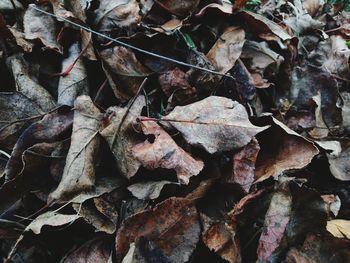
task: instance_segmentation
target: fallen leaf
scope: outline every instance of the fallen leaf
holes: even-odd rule
[[[43,44],[47,48],[56,50],[61,52],[61,48],[57,42],[58,29],[56,25],[56,21],[52,17],[45,14],[34,9],[35,5],[34,4],[30,4],[27,9],[24,16],[24,22],[23,20],[25,38],[29,40],[34,40],[39,39]],[[45,12],[50,12],[49,8],[41,7]]]
[[[43,112],[40,106],[22,94],[18,92],[0,92],[0,110],[2,113],[0,119],[1,119],[0,126],[0,143],[4,144],[10,140],[11,140],[11,136],[15,135],[18,132],[23,129],[31,123],[35,121],[35,119],[31,119],[30,117],[39,115],[44,113]]]
[[[144,200],[154,199],[158,198],[164,186],[168,184],[174,184],[174,182],[168,181],[152,181],[148,182],[143,182],[130,185],[127,189],[133,194],[136,198]]]
[[[198,215],[194,206],[189,203],[186,199],[172,197],[157,205],[155,208],[143,211],[127,218],[118,229],[116,237],[116,252],[117,262],[121,262],[128,251],[131,243],[136,241],[143,237],[155,243],[163,254],[168,257],[173,262],[187,262],[189,259],[199,239],[200,231],[200,227]]]
[[[123,28],[127,29],[134,26],[140,22],[141,18],[139,14],[140,9],[137,0],[119,0],[115,1],[105,0],[101,0],[99,7],[95,12],[95,19],[94,23],[96,27],[99,31],[106,31],[114,29],[116,27]]]
[[[27,231],[31,231],[35,234],[40,234],[43,226],[60,226],[73,222],[79,218],[79,215],[73,214],[61,214],[54,211],[50,211],[40,215],[36,218],[27,226],[25,230]]]
[[[57,105],[50,93],[45,89],[33,80],[30,75],[30,66],[21,55],[17,55],[9,58],[9,63],[10,63],[16,85],[16,90],[24,95],[40,106],[42,110],[47,111],[52,109]]]
[[[220,73],[225,73],[231,69],[234,65],[237,59],[240,57],[245,39],[245,32],[242,28],[236,27],[228,27],[222,34],[214,45],[209,51],[206,55],[210,61]]]
[[[152,121],[147,121],[140,123],[144,134],[155,138],[144,142],[136,145],[132,149],[133,156],[145,167],[149,169],[154,169],[159,167],[169,169],[173,169],[176,171],[179,182],[183,184],[188,184],[190,177],[199,174],[204,166],[203,162],[195,159],[176,144],[176,142],[156,123]]]
[[[211,96],[200,101],[184,106],[178,106],[171,112],[162,118],[172,126],[182,133],[185,139],[189,144],[203,148],[211,154],[217,152],[234,150],[242,147],[249,143],[256,134],[268,128],[269,127],[258,127],[251,124],[248,118],[248,115],[243,105],[223,97]]]
[[[100,53],[101,58],[104,64],[104,68],[106,75],[116,97],[120,100],[125,101],[129,99],[135,95],[144,78],[148,76],[150,72],[147,68],[140,63],[133,52],[129,49],[124,47],[119,46],[115,46],[114,48],[103,49]]]
[[[321,234],[309,233],[306,238],[301,248],[294,248],[290,249],[286,256],[285,263],[301,263],[324,262],[332,262],[336,263],[349,262],[350,258],[350,244],[347,240],[331,237],[325,234]]]
[[[129,178],[133,177],[141,166],[141,163],[134,156],[132,152],[132,148],[141,141],[137,137],[134,132],[133,125],[135,123],[136,117],[141,115],[141,111],[145,105],[145,98],[142,96],[138,96],[130,108],[126,107],[111,107],[106,111],[110,117],[110,124],[100,132],[105,139],[110,147],[113,154],[115,158],[118,168],[124,177]]]
[[[72,120],[72,114],[66,114],[68,115],[53,113],[51,114],[45,115],[43,119],[34,123],[25,130],[19,138],[12,151],[11,156],[6,166],[5,173],[6,180],[10,180],[16,177],[21,171],[23,167],[22,160],[22,156],[25,150],[38,143],[44,143],[42,142],[51,143],[56,142],[65,139],[69,134],[71,130]]]
[[[331,154],[327,155],[329,164],[330,164],[329,168],[332,175],[339,180],[345,181],[349,181],[350,180],[349,173],[349,164],[348,160],[350,153],[350,142],[346,141],[344,141],[341,146],[341,151],[339,154],[335,155],[331,155]]]
[[[325,203],[326,209],[328,216],[328,218],[332,218],[337,217],[341,207],[341,201],[338,195],[333,195],[321,195],[321,197],[324,201]]]
[[[101,238],[96,238],[88,241],[68,255],[61,263],[111,263],[112,251],[110,243],[108,239],[103,237]]]
[[[198,0],[185,0],[181,2],[179,2],[175,0],[155,0],[156,3],[171,13],[181,17],[184,17],[188,15],[196,8],[200,1]]]
[[[89,95],[89,88],[87,76],[87,72],[84,64],[82,58],[79,58],[72,69],[67,76],[60,77],[58,87],[58,105],[64,105],[73,106],[75,100],[78,96],[85,95]],[[62,71],[67,70],[70,65],[74,63],[79,56],[81,49],[77,41],[70,46],[69,51],[69,56],[62,61]]]
[[[231,176],[224,179],[225,182],[232,183],[237,183],[243,188],[245,192],[249,192],[251,186],[255,179],[255,172],[254,174],[255,167],[255,163],[260,149],[258,141],[254,137],[251,142],[238,151],[234,153],[232,158],[233,160],[233,168]]]
[[[273,194],[270,205],[267,212],[265,216],[265,220],[263,230],[259,240],[259,244],[257,254],[259,260],[268,260],[268,259],[279,245],[280,241],[281,241],[287,225],[290,219],[291,212],[292,206],[292,197],[288,185],[288,181],[282,182],[277,191]]]
[[[270,123],[271,127],[267,130],[266,130],[257,137],[261,148],[256,162],[255,171],[255,177],[258,182],[262,181],[270,177],[276,177],[286,171],[296,169],[301,169],[310,163],[314,156],[320,153],[313,143],[292,130],[276,119],[268,116],[269,121],[263,121],[261,124],[265,125]]]
[[[81,96],[76,99],[74,106],[75,110],[74,114],[72,135],[70,148],[66,159],[66,163],[61,181],[55,190],[49,195],[49,200],[62,200],[73,194],[79,194],[79,192],[92,188],[95,182],[95,172],[94,163],[99,145],[98,131],[100,127],[100,112],[93,104],[90,97],[86,96]]]
[[[328,221],[326,227],[328,232],[329,232],[334,236],[339,238],[343,238],[345,237],[348,239],[350,239],[350,222],[349,220],[339,219],[333,219],[335,220]]]

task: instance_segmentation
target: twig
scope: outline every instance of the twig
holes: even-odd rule
[[[114,144],[124,122],[132,106],[143,89],[148,79],[147,76],[143,81],[139,87],[139,88],[134,96],[130,102],[125,113],[122,118],[117,130],[116,131],[113,136],[111,147],[113,149]]]
[[[52,17],[54,17],[84,30],[91,33],[111,41],[120,45],[126,47],[144,54],[168,61],[173,63],[187,67],[196,69],[207,72],[212,74],[233,78],[231,75],[212,70],[195,65],[194,65],[181,61],[154,53],[138,47],[132,45],[113,38],[103,34],[97,31],[93,30],[88,27],[79,24],[69,20],[65,18],[51,13],[40,9],[36,7],[33,4],[32,8],[36,10]]]

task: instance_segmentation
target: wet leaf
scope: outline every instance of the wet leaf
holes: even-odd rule
[[[266,129],[268,127],[258,127],[251,124],[248,118],[248,115],[243,105],[226,98],[214,96],[211,96],[198,102],[184,106],[178,106],[166,116],[162,120],[169,122],[175,128],[182,133],[186,141],[190,144],[204,148],[207,152],[212,153],[237,149],[244,146],[249,143],[252,138],[258,133]]]
[[[135,145],[132,149],[133,156],[145,167],[149,169],[154,169],[159,167],[169,169],[173,169],[176,171],[179,182],[183,184],[188,184],[190,177],[194,176],[200,173],[204,166],[203,162],[195,159],[176,144],[176,142],[156,123],[152,121],[141,122],[141,126],[144,134],[149,136],[153,136],[153,139],[144,141],[146,142]]]
[[[154,208],[136,214],[126,219],[117,232],[116,241],[116,253],[117,261],[120,263],[128,251],[131,243],[136,241],[143,237],[153,242],[164,255],[174,262],[187,262],[195,247],[199,239],[200,229],[198,214],[194,206],[189,203],[186,199],[173,197],[166,200],[159,204]]]

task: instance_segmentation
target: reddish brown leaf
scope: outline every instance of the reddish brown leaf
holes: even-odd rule
[[[121,262],[128,251],[131,243],[136,241],[143,237],[155,243],[165,256],[169,257],[174,262],[187,262],[195,247],[199,239],[200,231],[200,227],[198,215],[194,206],[186,199],[172,197],[159,204],[154,208],[136,214],[126,219],[117,232],[116,239],[116,250],[117,262]]]

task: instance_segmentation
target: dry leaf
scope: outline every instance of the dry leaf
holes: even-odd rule
[[[198,215],[194,206],[185,199],[172,197],[159,204],[154,208],[138,213],[127,218],[118,229],[116,237],[116,252],[117,262],[121,262],[124,257],[127,253],[132,242],[138,241],[142,236],[155,243],[160,251],[173,262],[187,262],[189,259],[199,239],[200,231],[200,227]]]
[[[67,76],[60,77],[58,87],[58,105],[64,105],[73,106],[75,101],[78,96],[83,95],[89,95],[89,88],[88,83],[87,74],[82,58],[79,58],[74,66]],[[78,57],[81,50],[77,41],[70,46],[69,51],[69,56],[62,61],[62,71],[65,71]]]
[[[43,114],[43,112],[39,105],[34,102],[22,94],[18,92],[0,92],[0,109],[1,113],[0,122],[0,142],[3,144],[9,141],[10,137],[26,127],[26,126],[35,121],[35,119],[31,120],[29,117],[38,115]],[[28,118],[28,120],[24,119]],[[24,121],[17,121],[22,120]]]
[[[61,214],[54,211],[50,211],[41,215],[36,218],[26,227],[26,231],[32,230],[31,231],[35,234],[40,234],[43,226],[60,226],[73,222],[79,218],[79,215],[73,214]]]
[[[136,198],[144,200],[154,199],[158,198],[164,186],[168,184],[174,184],[174,182],[168,181],[152,181],[148,182],[143,182],[130,185],[127,189],[133,194]]]
[[[268,128],[268,126],[262,127],[258,127],[251,124],[248,118],[248,115],[243,105],[224,97],[210,96],[200,101],[184,106],[178,106],[169,114],[162,119],[168,121],[172,126],[182,133],[185,139],[189,144],[203,148],[210,153],[234,150],[242,147],[249,143],[256,134]]]
[[[86,96],[81,96],[76,99],[74,106],[75,111],[74,113],[73,128],[70,148],[66,159],[66,163],[61,181],[56,189],[49,195],[49,200],[64,200],[68,195],[77,194],[82,191],[90,189],[94,186],[95,180],[95,172],[94,163],[99,145],[99,138],[97,134],[100,127],[100,112],[93,104],[90,97]]]
[[[139,62],[134,53],[130,49],[123,47],[119,46],[115,46],[114,48],[105,49],[100,52],[101,59],[104,63],[104,69],[110,85],[112,88],[115,95],[119,100],[124,101],[129,99],[135,95],[144,78],[150,74],[149,70]]]
[[[254,137],[251,142],[238,151],[233,154],[233,168],[232,175],[229,177],[224,179],[225,182],[232,183],[237,183],[243,188],[245,192],[249,192],[251,186],[255,179],[255,172],[254,174],[256,160],[260,149],[258,141]]]
[[[272,254],[279,245],[279,244],[282,239],[285,230],[290,218],[292,206],[292,197],[289,189],[288,180],[281,183],[277,191],[273,194],[270,205],[267,212],[265,216],[265,220],[263,230],[259,240],[259,244],[257,254],[259,260],[267,260]]]
[[[16,56],[10,57],[9,62],[10,63],[16,85],[16,90],[20,92],[27,97],[33,101],[38,105],[45,111],[49,111],[57,105],[53,98],[48,91],[41,86],[32,79],[30,75],[30,66],[20,54]]]
[[[184,17],[188,15],[196,8],[200,1],[198,0],[184,0],[180,2],[175,0],[155,0],[156,3],[171,13],[181,17]]]
[[[183,184],[188,184],[190,177],[198,174],[203,169],[204,165],[202,161],[196,160],[190,155],[177,145],[175,141],[156,123],[152,121],[147,121],[140,123],[144,134],[154,136],[154,140],[146,140],[145,142],[135,145],[132,149],[133,156],[140,161],[143,166],[149,169],[154,169],[159,167],[169,169],[173,169],[176,171],[179,182]]]
[[[349,181],[350,180],[349,169],[350,162],[349,164],[350,150],[350,142],[348,141],[344,141],[341,146],[341,151],[339,154],[335,155],[329,154],[327,155],[329,164],[330,164],[329,168],[332,175],[339,180],[345,181]]]
[[[241,55],[243,45],[245,41],[245,32],[242,28],[236,27],[228,27],[222,34],[214,45],[209,51],[206,55],[210,61],[220,73],[225,73],[231,69],[234,65],[236,61]]]
[[[134,157],[132,153],[132,149],[136,144],[140,142],[135,135],[133,127],[136,117],[141,115],[141,111],[145,105],[145,98],[142,96],[138,96],[128,111],[128,107],[110,107],[107,111],[110,117],[110,124],[106,128],[102,130],[101,134],[105,139],[109,145],[113,154],[114,154],[117,165],[120,171],[124,177],[129,178],[133,177],[136,173],[141,165],[141,163]],[[116,135],[115,141],[113,146],[113,141]]]
[[[50,49],[54,49],[61,52],[61,48],[57,42],[56,37],[57,39],[58,31],[55,19],[49,16],[34,9],[35,4],[30,4],[25,12],[23,24],[24,28],[25,38],[29,40],[34,40],[38,39],[42,42],[45,47]],[[49,12],[51,11],[47,8],[40,7],[45,11]]]
[[[261,149],[258,155],[255,172],[255,177],[259,182],[272,176],[275,177],[286,171],[296,169],[301,169],[310,163],[314,156],[320,153],[313,143],[289,128],[274,118],[266,117],[271,121],[263,121],[262,124],[271,124],[271,127],[263,133],[257,137]]]
[[[112,251],[109,240],[106,238],[96,238],[85,243],[80,247],[68,255],[61,263],[111,263]]]
[[[116,28],[114,27],[125,28],[129,28],[136,25],[141,19],[139,12],[140,11],[138,3],[136,0],[116,0],[112,1],[108,0],[101,0],[99,7],[95,12],[95,25],[99,31],[106,31]]]

